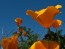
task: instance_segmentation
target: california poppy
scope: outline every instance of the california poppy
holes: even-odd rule
[[[52,41],[46,41],[42,40],[44,41],[38,41],[33,44],[29,49],[59,49],[60,45],[59,43]]]
[[[18,49],[18,39],[17,35],[13,35],[10,39],[9,41],[8,48],[9,49]]]
[[[8,49],[5,47],[8,47],[8,38],[3,38],[2,41],[2,45],[3,49]]]
[[[27,10],[26,13],[28,15],[33,16],[31,17],[43,26],[43,27],[48,28],[52,25],[53,21],[54,18],[56,14],[60,13],[59,8],[61,7],[57,6],[48,6],[48,7],[39,11],[35,11],[35,12],[31,10]],[[61,5],[60,4],[60,6],[61,6]],[[57,9],[57,7],[58,7],[58,8]]]
[[[14,35],[10,38],[3,38],[2,41],[2,45],[3,49],[18,49],[18,42],[17,35]]]

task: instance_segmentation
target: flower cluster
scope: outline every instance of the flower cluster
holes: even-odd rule
[[[51,34],[52,33],[53,35],[53,33],[50,29],[50,27],[54,27],[56,30],[62,23],[62,21],[58,19],[55,20],[54,18],[55,16],[56,15],[61,13],[59,9],[59,8],[63,8],[62,7],[61,5],[57,5],[55,6],[48,6],[47,8],[37,11],[35,11],[35,12],[31,10],[27,10],[26,13],[28,15],[29,15],[41,25],[45,28],[48,29],[48,33],[50,37],[47,38],[47,39],[51,38],[50,40],[46,40],[46,39],[37,41],[37,35],[31,35],[30,33],[30,29],[26,31],[23,30],[25,29],[22,29],[20,25],[21,25],[22,21],[22,19],[20,18],[16,18],[15,20],[16,24],[18,27],[18,32],[17,30],[16,34],[12,35],[10,38],[2,38],[2,45],[3,49],[18,49],[18,38],[20,35],[21,39],[22,42],[21,42],[23,45],[25,47],[23,43],[25,43],[25,46],[26,44],[29,45],[28,47],[26,46],[26,48],[33,49],[59,49],[60,47],[60,42],[58,42],[54,40],[52,40],[52,38],[51,37],[52,37]],[[24,42],[24,41],[21,35],[27,36],[28,38],[28,40]],[[23,47],[20,48],[23,49]],[[58,33],[57,36],[58,38]],[[29,37],[32,36],[34,37]],[[33,38],[34,38],[34,39],[33,40]],[[35,41],[36,41],[36,42],[35,43]],[[32,44],[33,43],[35,44]],[[30,46],[30,45],[31,45],[32,46]]]

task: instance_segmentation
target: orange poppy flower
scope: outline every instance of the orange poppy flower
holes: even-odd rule
[[[14,35],[10,38],[3,38],[2,43],[2,45],[3,49],[18,49],[18,40],[17,35]]]
[[[56,42],[52,41],[49,41],[48,44],[48,49],[59,49],[60,48],[60,44]]]
[[[59,49],[60,45],[59,43],[52,41],[38,41],[34,43],[29,49]]]
[[[18,49],[18,36],[17,35],[13,35],[10,39],[9,41],[8,48],[9,49]]]
[[[15,21],[18,27],[19,25],[20,27],[21,22],[22,24],[22,19],[20,18],[16,18]]]
[[[8,38],[3,38],[2,41],[2,45],[3,49],[7,49],[6,48],[8,45]]]
[[[52,25],[56,30],[62,23],[62,21],[60,20],[54,20],[53,24]]]
[[[59,5],[55,6],[49,6],[46,8],[39,11],[37,11],[33,12],[32,10],[28,10],[27,9],[26,14],[32,16],[32,18],[42,25],[43,27],[48,28],[52,25],[54,17],[56,14],[60,13],[59,8],[62,8],[60,6],[62,5],[58,6]]]

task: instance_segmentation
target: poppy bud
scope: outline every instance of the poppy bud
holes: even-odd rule
[[[15,21],[18,27],[19,25],[20,27],[21,22],[22,24],[22,19],[20,18],[16,18]]]
[[[53,24],[52,25],[56,30],[62,23],[62,21],[60,20],[54,20]]]

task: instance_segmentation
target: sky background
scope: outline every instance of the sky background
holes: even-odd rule
[[[61,19],[63,21],[61,26],[58,28],[63,30],[62,33],[63,34],[65,34],[64,30],[65,32],[65,0],[0,0],[0,39],[2,35],[2,28],[3,26],[4,33],[7,34],[14,29],[13,33],[15,30],[16,32],[17,27],[15,21],[14,22],[15,18],[20,17],[18,18],[22,18],[23,22],[21,25],[22,26],[26,26],[27,28],[31,28],[35,33],[39,33],[40,34],[40,38],[42,38],[46,33],[47,29],[46,29],[43,27],[29,16],[27,15],[26,14],[26,10],[31,10],[35,11],[40,10],[47,7],[48,6],[54,6],[58,4],[61,4],[62,5],[62,9],[59,10],[63,13],[56,15],[55,19],[56,18],[57,19]],[[53,28],[52,30],[54,30]]]

